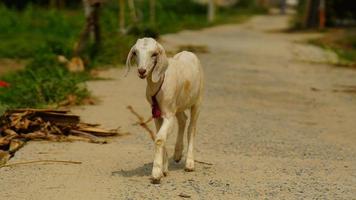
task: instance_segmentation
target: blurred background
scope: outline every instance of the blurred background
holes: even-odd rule
[[[161,34],[172,33],[187,29],[195,29],[228,23],[240,23],[255,15],[268,14],[270,10],[274,9],[274,14],[285,14],[292,15],[288,31],[318,31],[325,32],[325,37],[309,42],[330,49],[345,59],[345,63],[354,63],[356,52],[355,26],[356,22],[356,2],[351,0],[179,0],[30,0],[2,0],[0,4],[0,106],[1,110],[16,107],[55,107],[69,101],[74,104],[80,103],[90,95],[83,83],[87,80],[93,79],[93,69],[118,66],[124,63],[128,50],[137,38],[144,36],[158,38]]]

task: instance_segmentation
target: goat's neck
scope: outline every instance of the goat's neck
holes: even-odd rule
[[[161,87],[163,83],[164,79],[164,78],[161,77],[159,81],[157,82],[153,82],[152,80],[151,73],[147,78],[147,87],[146,91],[149,96],[153,96],[157,94]]]

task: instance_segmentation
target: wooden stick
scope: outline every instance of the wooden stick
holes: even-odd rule
[[[131,112],[133,114],[137,117],[140,122],[143,122],[144,120],[144,118],[135,111],[132,106],[127,106],[127,107]]]
[[[155,141],[155,133],[148,127],[146,123],[150,121],[151,119],[151,118],[145,122],[143,117],[136,112],[133,108],[132,106],[127,106],[127,107],[131,112],[132,113],[137,117],[139,121],[138,120],[138,124],[142,127],[149,133],[152,140]]]
[[[105,130],[100,128],[94,127],[78,127],[77,130],[85,132],[88,132],[93,135],[97,136],[106,137],[118,135],[118,131],[116,130]]]
[[[214,164],[202,161],[196,160],[194,161],[201,164],[209,165],[213,165]]]
[[[17,109],[7,110],[8,113],[20,113],[28,111],[33,112],[48,112],[63,113],[67,113],[70,111],[68,110],[49,109],[38,109],[26,108],[28,109],[24,108],[26,109]]]
[[[35,161],[29,161],[14,163],[3,165],[0,166],[0,168],[7,167],[13,167],[13,166],[29,164],[36,163],[59,163],[76,164],[82,164],[82,162],[76,161],[59,160],[37,160]]]
[[[101,140],[97,137],[96,136],[89,133],[83,131],[75,130],[71,129],[73,130],[70,130],[70,134],[85,138],[86,138],[90,140],[90,142],[95,143],[99,143],[103,144],[108,143],[104,140]]]

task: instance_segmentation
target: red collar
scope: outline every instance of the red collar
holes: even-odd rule
[[[162,82],[159,87],[155,94],[151,97],[152,103],[151,108],[152,106],[152,114],[153,118],[161,118],[161,115],[162,113],[159,106],[158,102],[156,98],[157,95],[161,89],[164,82],[164,80],[165,76],[163,74]]]

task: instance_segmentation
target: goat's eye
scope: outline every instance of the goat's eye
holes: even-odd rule
[[[136,51],[135,51],[132,53],[134,57],[135,55],[136,57]]]
[[[158,53],[154,53],[153,52],[152,57],[157,57],[158,55]]]

